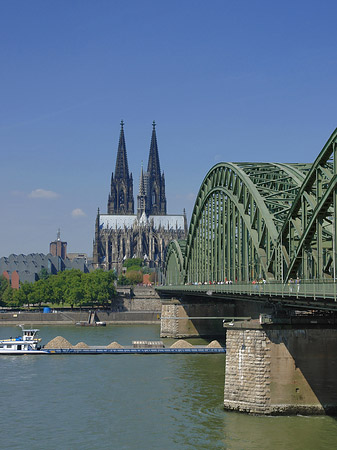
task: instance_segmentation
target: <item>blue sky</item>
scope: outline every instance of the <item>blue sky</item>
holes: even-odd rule
[[[1,151],[0,180],[0,257],[13,253],[48,252],[50,241],[56,238],[57,229],[61,227],[61,237],[68,242],[68,252],[84,251],[91,254],[97,208],[106,211],[111,172],[114,171],[121,119],[125,120],[125,133],[129,165],[134,177],[134,195],[137,196],[141,161],[147,164],[153,119],[157,122],[157,134],[161,166],[165,173],[168,214],[181,213],[185,207],[189,216],[204,176],[213,165],[222,161],[312,162],[337,126],[336,100],[337,80],[337,33],[334,21],[337,11],[337,3],[332,1],[265,1],[131,0],[123,2],[112,0],[67,0],[49,1],[1,0],[0,5],[0,147]]]

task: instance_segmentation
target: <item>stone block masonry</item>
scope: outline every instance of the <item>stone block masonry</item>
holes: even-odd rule
[[[288,414],[316,414],[337,413],[337,329],[302,328],[304,329],[260,327],[260,329],[228,329],[226,336],[226,368],[224,398],[224,405],[225,409],[257,414],[268,414],[273,415]]]
[[[234,314],[234,306],[230,303],[211,301],[205,303],[196,299],[192,301],[181,301],[178,299],[172,299],[169,301],[163,301],[161,313],[161,328],[160,337],[167,337],[178,338],[187,337],[210,336],[219,336],[224,337],[223,318],[228,316],[232,317]]]

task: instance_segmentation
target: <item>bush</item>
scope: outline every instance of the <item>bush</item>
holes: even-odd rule
[[[127,271],[125,277],[129,280],[131,284],[137,284],[142,283],[143,279],[143,275],[141,271],[133,270],[129,270],[131,271]]]

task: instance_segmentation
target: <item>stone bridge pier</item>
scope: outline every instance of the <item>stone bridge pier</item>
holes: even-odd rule
[[[190,297],[185,299],[179,299],[173,298],[170,300],[162,300],[161,325],[160,336],[177,338],[186,337],[213,336],[219,336],[224,339],[223,317],[233,317],[235,314],[235,306],[233,301],[226,302],[213,300],[205,302],[202,298],[194,298]]]
[[[316,414],[337,414],[337,330],[335,324],[316,324],[312,323],[287,325],[273,324],[264,325],[257,321],[249,321],[228,326],[226,333],[226,365],[224,399],[224,405],[225,409],[256,414],[279,415],[301,414],[305,415]]]

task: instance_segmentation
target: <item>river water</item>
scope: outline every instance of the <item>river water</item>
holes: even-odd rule
[[[323,416],[309,417],[258,417],[224,411],[222,407],[223,397],[225,355],[175,355],[118,355],[0,356],[1,391],[0,398],[0,449],[29,449],[40,450],[67,449],[188,450],[215,450],[220,449],[243,450],[298,450],[337,449],[337,422],[335,418]],[[89,345],[106,345],[113,341],[129,346],[133,340],[159,340],[159,329],[158,325],[135,325],[131,326],[108,326],[104,328],[93,328],[62,326],[40,326],[40,336],[45,344],[57,335],[65,336],[73,345],[82,340]],[[0,338],[18,335],[18,327],[0,327]],[[174,341],[165,340],[167,345]],[[199,340],[193,343],[203,343]]]

